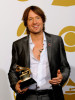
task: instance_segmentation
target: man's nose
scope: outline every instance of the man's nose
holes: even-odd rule
[[[36,18],[34,18],[33,21],[34,24],[38,23],[37,22]]]

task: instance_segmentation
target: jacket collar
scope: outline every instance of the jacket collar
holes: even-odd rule
[[[50,67],[51,67],[51,53],[52,55],[51,51],[52,53],[51,49],[52,45],[52,41],[51,34],[49,34],[45,32],[47,43],[47,47],[48,59]]]

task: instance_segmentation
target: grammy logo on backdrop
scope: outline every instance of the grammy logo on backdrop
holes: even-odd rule
[[[75,81],[74,83],[70,77],[66,85],[65,85],[68,89],[67,88],[64,94],[65,100],[75,100]]]
[[[52,5],[63,6],[70,6],[75,5],[75,0],[53,0]]]
[[[29,1],[27,0],[17,0],[20,1]]]
[[[65,50],[69,52],[75,52],[75,26],[67,26],[65,27],[60,31],[59,36],[61,36],[63,38],[65,46]]]

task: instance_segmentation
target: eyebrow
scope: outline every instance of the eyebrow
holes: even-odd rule
[[[41,17],[38,15],[34,16],[37,17]],[[30,17],[27,18],[34,18],[30,16]]]

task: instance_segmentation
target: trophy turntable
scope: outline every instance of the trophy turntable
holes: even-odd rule
[[[32,78],[30,77],[31,73],[30,69],[28,67],[24,67],[17,65],[16,70],[16,71],[19,75],[21,81],[22,79],[22,82],[20,84],[21,89],[23,89],[30,86],[31,85],[37,82]]]

